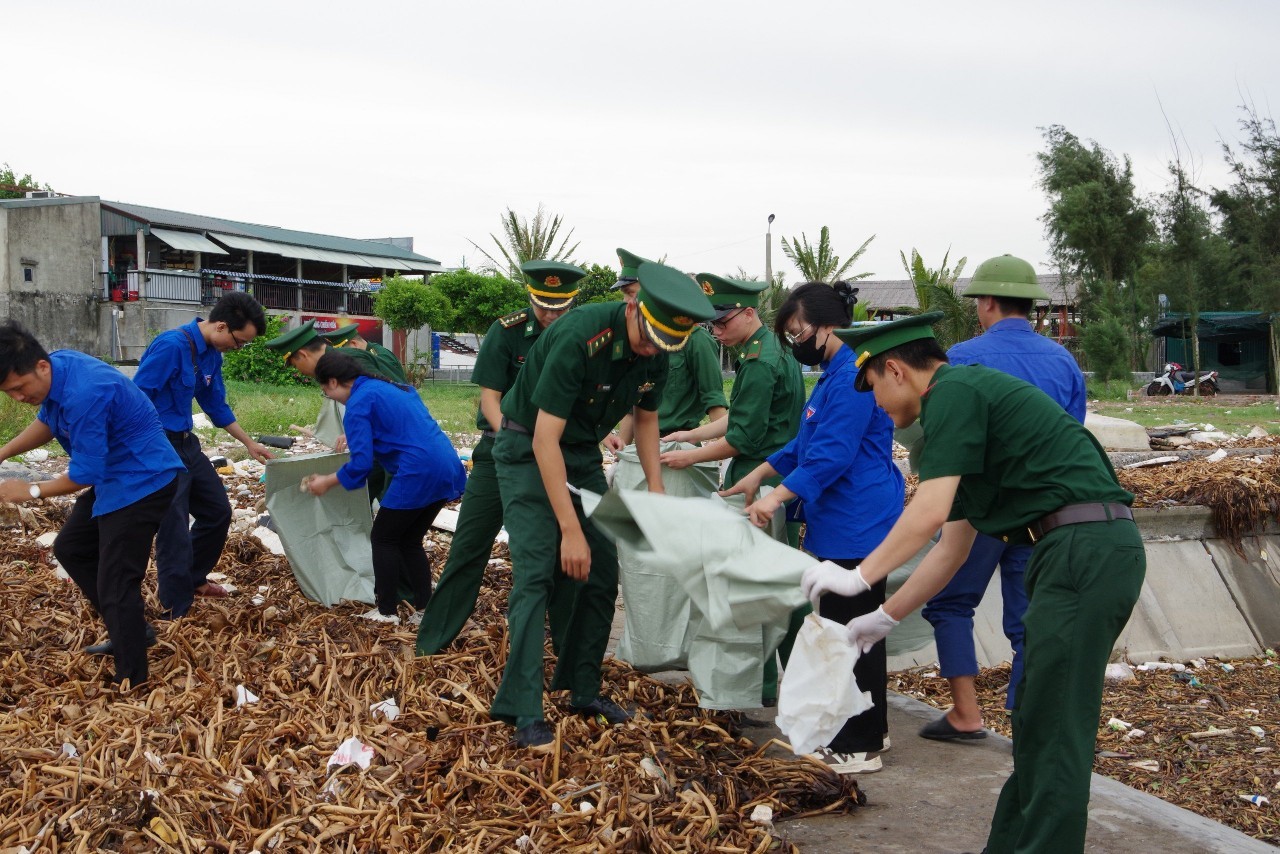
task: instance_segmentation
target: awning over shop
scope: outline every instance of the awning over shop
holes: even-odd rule
[[[228,254],[225,249],[207,239],[204,235],[192,232],[176,231],[152,227],[149,232],[155,237],[176,250],[214,254]]]
[[[415,264],[407,260],[364,255],[264,240],[245,236],[211,233],[211,237],[235,249],[276,254],[290,258],[345,265],[353,267],[407,271],[412,270],[431,270],[430,264]]]

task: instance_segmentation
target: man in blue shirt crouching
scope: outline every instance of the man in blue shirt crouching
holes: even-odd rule
[[[55,556],[102,618],[112,644],[115,663],[114,682],[136,686],[148,679],[146,647],[155,640],[145,621],[141,587],[153,540],[163,515],[171,503],[182,463],[166,438],[153,405],[137,387],[116,368],[90,356],[67,349],[48,354],[34,336],[14,321],[0,322],[0,389],[17,402],[39,407],[36,420],[0,448],[0,462],[56,439],[70,457],[68,471],[51,481],[32,485],[17,479],[0,480],[0,501],[15,504],[82,491],[54,543]]]

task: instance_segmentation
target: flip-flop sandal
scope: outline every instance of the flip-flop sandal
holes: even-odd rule
[[[225,598],[229,596],[229,591],[216,582],[207,582],[195,590],[195,595],[212,598]]]
[[[920,736],[928,739],[948,741],[953,740],[977,740],[987,738],[987,733],[985,729],[974,731],[965,731],[959,730],[952,726],[945,715],[923,726],[919,731]]]

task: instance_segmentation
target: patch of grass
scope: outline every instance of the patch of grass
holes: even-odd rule
[[[1280,434],[1280,405],[1273,401],[1262,401],[1245,405],[1214,405],[1195,401],[1191,398],[1178,398],[1155,404],[1144,404],[1141,399],[1125,402],[1103,402],[1090,407],[1099,414],[1133,421],[1145,427],[1168,426],[1180,421],[1198,425],[1212,424],[1216,429],[1239,435],[1247,434],[1254,426],[1261,426],[1273,435]]]
[[[1134,384],[1127,380],[1113,380],[1105,381],[1086,380],[1086,395],[1089,401],[1127,401],[1129,392],[1135,388]]]
[[[307,425],[313,424],[323,400],[318,387],[313,384],[301,385],[270,385],[245,382],[227,381],[228,400],[240,424],[250,433],[256,435],[260,433],[288,435],[290,424]],[[446,433],[475,432],[475,414],[479,399],[479,387],[469,383],[427,383],[418,390],[429,410]]]

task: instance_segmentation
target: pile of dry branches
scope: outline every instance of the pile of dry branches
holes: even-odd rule
[[[1242,537],[1258,532],[1270,521],[1280,518],[1280,455],[1267,454],[1256,456],[1246,455],[1230,456],[1220,460],[1194,459],[1158,466],[1121,470],[1117,472],[1122,486],[1135,494],[1135,506],[1202,505],[1211,509],[1218,534],[1238,546]]]
[[[1135,680],[1105,684],[1094,771],[1270,843],[1280,845],[1280,751],[1280,661],[1273,653],[1250,660],[1197,662],[1185,671],[1135,671]],[[983,670],[976,681],[985,724],[991,729],[1011,737],[1010,721],[1004,710],[1009,665]],[[930,667],[890,675],[889,687],[943,708],[951,703],[947,683]],[[1247,798],[1260,795],[1271,802],[1254,804]]]
[[[255,540],[234,536],[219,567],[243,593],[226,600],[203,600],[181,621],[155,622],[160,642],[150,651],[151,682],[125,694],[109,685],[112,662],[79,651],[101,637],[101,625],[70,582],[56,580],[47,554],[10,530],[0,558],[0,850],[85,851],[512,851],[676,850],[757,851],[793,849],[756,807],[769,806],[774,819],[853,809],[864,798],[854,782],[810,761],[775,757],[735,733],[732,718],[700,711],[691,688],[660,683],[613,661],[606,668],[605,693],[638,712],[635,722],[608,728],[550,706],[548,718],[557,734],[554,752],[536,757],[510,743],[511,728],[490,721],[486,711],[500,678],[505,652],[505,599],[509,570],[501,559],[493,562],[477,613],[450,653],[414,659],[415,629],[358,619],[367,604],[327,609],[301,597],[284,559],[264,551]],[[339,745],[353,736],[373,751],[369,768],[330,762]],[[369,707],[393,697],[400,713],[392,721]],[[239,685],[260,699],[238,706]],[[442,535],[435,551],[438,569],[449,540]]]

